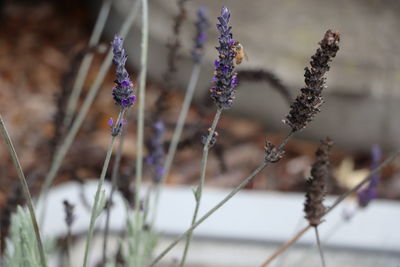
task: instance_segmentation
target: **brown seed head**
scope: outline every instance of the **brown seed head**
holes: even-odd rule
[[[324,38],[319,42],[320,47],[312,57],[310,63],[311,67],[306,67],[304,76],[305,78],[305,87],[301,89],[301,94],[297,97],[292,105],[288,115],[284,121],[287,124],[291,127],[293,131],[297,131],[306,127],[306,126],[320,110],[320,108],[324,101],[321,94],[323,89],[325,88],[325,79],[324,75],[330,68],[329,64],[336,55],[339,48],[338,44],[340,39],[339,33],[328,30],[325,34]]]
[[[311,226],[316,226],[321,223],[321,219],[326,209],[323,203],[326,193],[326,181],[329,175],[329,153],[331,146],[332,148],[333,143],[328,137],[326,140],[322,141],[320,146],[316,152],[316,160],[312,167],[311,172],[311,176],[306,182],[307,191],[306,194],[306,200],[304,205],[305,217],[309,222]]]

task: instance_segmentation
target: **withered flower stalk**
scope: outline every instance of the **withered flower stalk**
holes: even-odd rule
[[[306,200],[304,205],[305,217],[309,222],[310,226],[313,226],[315,230],[317,242],[323,266],[325,266],[325,262],[320,242],[318,231],[318,225],[322,222],[321,220],[327,208],[322,204],[326,194],[326,182],[329,176],[329,152],[333,144],[333,143],[328,137],[325,141],[321,141],[320,147],[316,150],[316,160],[312,167],[311,172],[311,177],[307,180],[306,185],[307,189],[306,196]]]
[[[325,74],[330,68],[329,64],[336,55],[339,48],[338,44],[340,40],[340,34],[329,29],[325,34],[324,38],[319,43],[320,47],[312,57],[310,62],[311,68],[307,67],[305,69],[305,87],[301,89],[301,94],[297,96],[291,107],[290,111],[283,122],[292,128],[292,131],[297,131],[306,127],[306,126],[320,110],[321,105],[323,104],[322,91],[326,87],[325,82],[326,78],[324,76]]]

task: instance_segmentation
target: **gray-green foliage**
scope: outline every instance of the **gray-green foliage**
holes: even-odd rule
[[[107,261],[105,267],[140,267],[145,266],[149,263],[154,249],[157,243],[157,233],[145,226],[146,218],[145,220],[146,214],[141,210],[139,216],[138,224],[135,223],[136,219],[135,210],[131,209],[128,203],[124,203],[126,204],[127,219],[126,226],[127,233],[123,238],[119,240],[119,246],[121,250],[121,253],[124,264],[118,263],[115,256]],[[136,233],[138,234],[136,237]]]
[[[104,210],[105,205],[106,203],[106,199],[105,192],[103,189],[100,194],[100,198],[97,204],[94,208],[95,210],[95,216],[93,217],[97,218]]]
[[[146,266],[150,259],[152,253],[156,245],[157,241],[157,234],[151,229],[145,229],[144,225],[145,223],[145,218],[144,214],[140,211],[139,224],[135,226],[135,212],[132,210],[128,210],[127,229],[127,239],[128,252],[125,261],[127,262],[127,266],[131,267],[135,267]],[[138,233],[138,236],[135,236],[135,233]],[[138,227],[139,229],[135,228]]]
[[[5,254],[4,263],[6,267],[34,267],[41,266],[40,256],[38,248],[35,234],[30,215],[27,209],[18,206],[16,212],[12,214],[9,235],[6,241],[6,249]],[[48,243],[47,249],[51,247],[51,244]]]

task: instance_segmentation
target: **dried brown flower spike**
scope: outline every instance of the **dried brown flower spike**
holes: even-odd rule
[[[321,223],[321,218],[325,211],[325,206],[322,204],[326,194],[326,181],[329,175],[329,151],[333,144],[333,143],[328,137],[326,140],[322,141],[320,146],[316,152],[316,160],[312,167],[311,172],[311,177],[307,180],[306,185],[307,189],[306,196],[306,200],[304,206],[304,210],[306,214],[305,218],[309,221],[310,225],[316,227]]]
[[[285,154],[285,151],[279,149],[273,144],[267,140],[266,139],[266,144],[264,148],[265,152],[265,159],[266,161],[271,163],[275,163],[282,159]]]
[[[313,117],[320,111],[320,106],[323,104],[322,91],[325,87],[325,79],[324,75],[330,68],[329,64],[336,55],[339,48],[338,44],[340,40],[340,36],[338,32],[333,32],[332,30],[328,30],[325,34],[324,38],[319,42],[320,47],[312,57],[310,62],[311,68],[306,67],[304,76],[306,86],[301,89],[301,94],[297,97],[292,105],[289,113],[283,122],[291,127],[294,132],[305,128],[308,122],[312,121]]]

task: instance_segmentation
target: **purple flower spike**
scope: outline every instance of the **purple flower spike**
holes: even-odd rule
[[[194,40],[194,48],[192,49],[192,53],[193,61],[196,63],[200,63],[203,57],[204,53],[204,45],[207,40],[207,36],[206,32],[208,29],[210,25],[207,15],[207,10],[203,7],[202,7],[198,9],[197,16],[198,18],[196,23],[195,24],[197,32],[195,37]]]
[[[229,10],[224,6],[221,11],[221,15],[218,19],[220,23],[216,25],[220,35],[218,38],[219,44],[216,48],[219,53],[219,59],[214,62],[214,65],[216,69],[214,73],[214,88],[210,90],[212,98],[218,107],[222,109],[229,109],[233,104],[233,100],[235,96],[235,87],[237,84],[237,75],[234,71],[234,59],[236,55],[235,48],[235,41],[233,38],[231,31],[231,26],[229,26],[230,14]]]
[[[115,104],[123,108],[127,108],[133,105],[136,99],[133,94],[133,85],[128,73],[125,68],[126,61],[127,59],[127,55],[123,47],[123,40],[121,37],[115,36],[113,41],[111,44],[113,48],[113,62],[116,66],[116,79],[114,82],[116,83],[116,87],[112,89],[112,93],[114,100]]]
[[[234,87],[238,84],[238,80],[237,76],[233,76],[233,77],[231,81],[231,86]]]
[[[363,208],[367,207],[371,200],[377,198],[377,187],[379,183],[380,177],[380,173],[376,173],[371,179],[367,187],[363,189],[361,189],[358,193],[358,200],[359,206]],[[380,149],[379,145],[374,145],[371,150],[371,165],[370,170],[374,169],[379,165],[382,155],[381,149]]]
[[[164,173],[163,162],[164,164],[164,149],[163,145],[164,141],[165,126],[162,121],[156,121],[152,126],[153,133],[150,141],[148,145],[150,152],[146,159],[146,163],[150,166],[153,172],[153,180],[156,184],[160,182]]]

